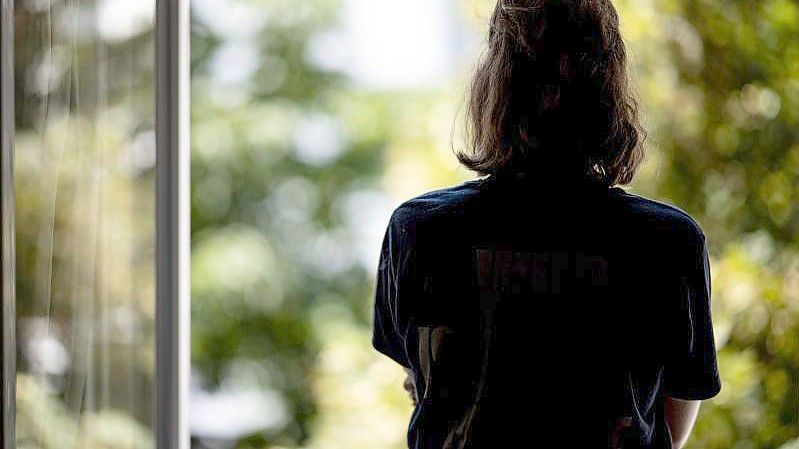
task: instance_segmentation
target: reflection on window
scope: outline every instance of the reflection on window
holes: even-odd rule
[[[29,0],[16,2],[16,163],[18,318],[17,438],[19,448],[154,448],[152,426],[154,355],[154,162],[155,158],[153,50],[154,0]]]

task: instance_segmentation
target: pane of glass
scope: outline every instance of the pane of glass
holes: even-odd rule
[[[154,0],[25,0],[16,2],[16,149],[18,361],[17,434],[19,448],[153,448],[154,308],[154,184]]]

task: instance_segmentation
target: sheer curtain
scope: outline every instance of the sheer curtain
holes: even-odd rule
[[[22,448],[154,448],[153,421],[155,354],[155,115],[154,28],[155,2],[151,0],[26,0],[16,2],[15,21],[16,143],[15,159],[17,275],[17,447]]]

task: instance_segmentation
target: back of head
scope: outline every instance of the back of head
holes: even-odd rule
[[[458,153],[459,160],[469,168],[483,175],[496,173],[511,168],[551,176],[555,174],[583,176],[601,179],[609,185],[630,183],[642,157],[641,143],[643,132],[639,123],[636,104],[627,80],[625,48],[619,30],[618,15],[610,0],[499,0],[491,18],[487,47],[473,77],[467,111],[470,136],[470,151]]]

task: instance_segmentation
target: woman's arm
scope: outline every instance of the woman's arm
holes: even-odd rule
[[[672,444],[673,449],[682,449],[688,438],[696,420],[701,401],[697,400],[684,400],[670,397],[666,397],[666,420],[671,432]]]

